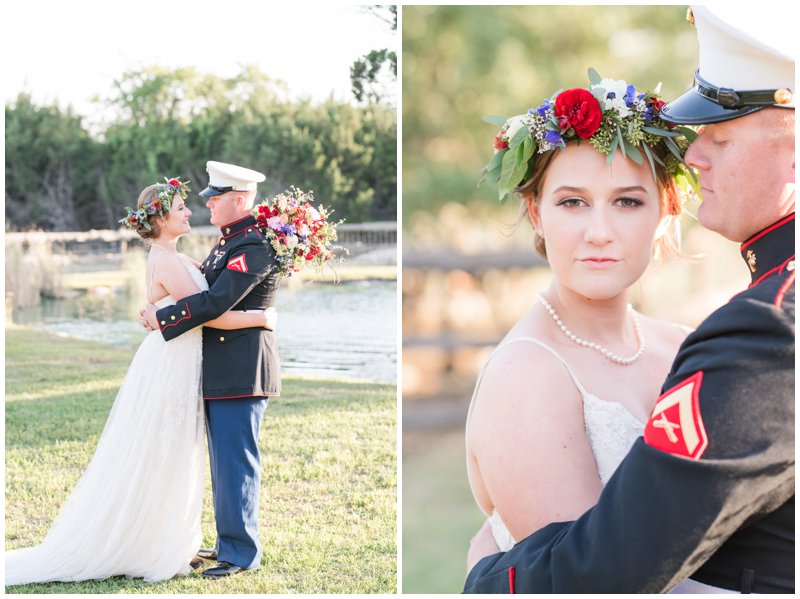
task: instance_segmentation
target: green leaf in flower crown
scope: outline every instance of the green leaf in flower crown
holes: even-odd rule
[[[654,162],[653,157],[649,148],[646,143],[642,143],[642,148],[647,158],[650,165],[654,180],[658,180],[657,176]]]
[[[618,144],[618,146],[620,149],[624,157],[628,157],[626,155],[626,151],[624,139],[623,139],[620,127],[617,124],[616,129]]]
[[[687,140],[691,143],[695,141],[698,136],[697,132],[688,127],[683,126],[679,126],[675,129],[685,136]]]
[[[628,157],[629,157],[636,163],[640,165],[643,163],[643,158],[641,154],[636,147],[631,144],[625,139],[624,142]]]
[[[509,149],[513,151],[516,150],[519,145],[526,137],[530,138],[530,132],[527,126],[523,125],[523,126],[519,128],[512,138],[509,141]]]
[[[657,135],[664,137],[681,137],[682,135],[681,133],[653,127],[643,127],[643,130],[649,133]]]
[[[508,119],[506,117],[498,115],[487,115],[489,116],[484,116],[482,120],[486,122],[497,126],[502,128],[505,124]]]
[[[516,152],[512,151],[508,151],[506,151],[502,159],[501,174],[498,183],[500,198],[501,199],[511,191],[519,181],[513,181],[514,172],[516,169]]]
[[[606,159],[607,164],[612,164],[614,156],[619,143],[619,138],[614,137],[610,144],[610,149]]]
[[[588,76],[591,84],[599,84],[602,78],[600,76],[594,68],[590,67],[588,70]]]
[[[678,146],[671,137],[665,137],[664,140],[666,146],[673,155],[678,159],[680,163],[684,163],[684,159]]]
[[[491,181],[496,183],[499,178],[502,162],[503,154],[507,152],[507,148],[494,154],[492,159],[482,170],[482,175],[478,183],[478,187],[482,182],[483,180],[488,178]]]

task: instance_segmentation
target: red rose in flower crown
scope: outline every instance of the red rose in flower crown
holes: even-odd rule
[[[595,133],[601,124],[602,116],[602,111],[598,102],[591,92],[585,89],[576,88],[563,91],[555,98],[554,111],[557,118],[565,117],[575,131],[576,135],[582,139],[587,139]]]
[[[509,146],[509,142],[504,138],[504,132],[502,131],[495,137],[494,144],[494,150],[499,151]]]

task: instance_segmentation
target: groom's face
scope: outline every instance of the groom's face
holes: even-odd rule
[[[742,242],[787,214],[794,210],[794,111],[774,108],[764,110],[732,120],[706,126],[686,154],[686,162],[699,171],[702,200],[697,215],[700,224],[735,242]]]
[[[239,203],[236,199],[241,196],[235,192],[230,192],[208,198],[206,205],[210,211],[210,223],[218,227],[222,227],[237,220],[239,217],[240,211],[238,207]]]

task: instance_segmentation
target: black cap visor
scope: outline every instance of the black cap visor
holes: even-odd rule
[[[234,190],[234,187],[219,187],[210,185],[198,194],[201,196],[206,197],[214,197]]]
[[[671,124],[677,124],[696,125],[717,123],[734,119],[753,113],[762,109],[767,106],[745,106],[734,108],[724,107],[699,93],[696,88],[692,88],[676,99],[663,106],[659,115],[662,120]]]

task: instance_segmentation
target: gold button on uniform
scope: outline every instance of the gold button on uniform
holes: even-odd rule
[[[222,336],[219,338],[220,342],[224,342],[225,339],[224,336]]]
[[[162,326],[163,325],[166,324],[165,321],[161,321]]]
[[[173,315],[171,316],[171,320],[175,320],[176,317]]]
[[[790,272],[794,270],[795,268],[795,262],[796,261],[792,260],[790,261],[789,261],[786,267],[786,270]]]
[[[220,242],[221,247],[223,244],[224,246],[226,242],[223,238]]]
[[[186,315],[186,312],[184,311],[181,312],[182,315]]]

